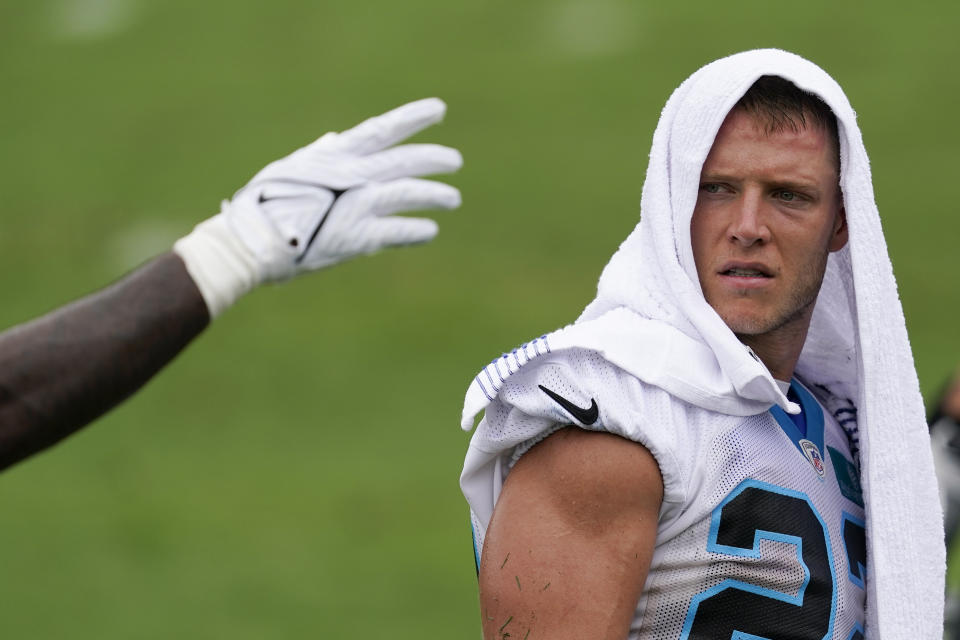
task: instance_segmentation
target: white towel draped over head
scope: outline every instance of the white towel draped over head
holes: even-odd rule
[[[862,484],[865,496],[868,552],[866,638],[941,638],[945,556],[941,516],[922,401],[902,311],[874,197],[869,162],[853,110],[840,86],[818,66],[794,54],[769,48],[732,55],[701,68],[677,88],[665,106],[654,137],[641,204],[641,221],[604,268],[596,296],[575,324],[545,336],[553,351],[572,346],[594,349],[630,373],[686,401],[711,410],[740,415],[758,414],[775,405],[795,411],[762,363],[735,336],[703,298],[695,267],[689,229],[698,194],[701,169],[725,116],[756,80],[765,75],[779,76],[820,97],[835,113],[839,127],[841,167],[840,178],[849,233],[848,245],[830,256],[806,342],[795,372],[807,383],[827,386],[833,394],[850,399],[858,408]],[[490,364],[468,389],[462,425],[470,429],[475,415],[495,397],[506,378],[535,356],[525,350]],[[481,465],[468,457],[464,477]],[[500,380],[489,388],[496,377],[483,377],[495,367]]]
[[[821,384],[856,403],[861,434],[862,479],[865,492],[868,545],[868,638],[941,638],[944,556],[942,522],[923,407],[903,315],[874,197],[869,162],[854,112],[840,86],[818,66],[793,54],[777,50],[757,50],[731,56],[704,66],[678,88],[667,103],[655,134],[641,205],[641,222],[613,256],[600,278],[597,296],[577,322],[587,321],[619,307],[627,307],[642,316],[667,323],[692,338],[704,341],[715,354],[718,366],[741,395],[750,398],[769,392],[757,363],[702,297],[693,258],[690,225],[699,187],[700,172],[718,130],[730,109],[759,77],[777,75],[820,97],[838,118],[841,162],[840,180],[849,232],[848,246],[831,255],[796,374],[811,383]]]
[[[780,397],[764,367],[755,360],[707,303],[700,288],[693,257],[690,224],[699,189],[700,171],[719,129],[729,111],[758,78],[773,74],[790,80],[800,88],[820,96],[836,114],[840,131],[841,187],[844,194],[851,240],[847,248],[831,255],[798,374],[814,373],[815,380],[828,384],[833,391],[857,399],[858,387],[854,319],[857,307],[855,291],[860,291],[860,300],[872,300],[883,291],[888,308],[866,320],[884,327],[897,318],[903,330],[903,318],[872,192],[869,163],[852,108],[838,84],[820,68],[799,56],[779,50],[756,50],[724,58],[703,67],[684,82],[668,100],[655,133],[642,199],[640,223],[611,259],[600,278],[597,298],[587,307],[578,322],[594,319],[617,307],[627,307],[642,316],[667,323],[693,339],[707,343],[740,396],[762,400],[767,406]],[[914,372],[904,330],[901,337],[910,372]],[[855,284],[851,260],[859,251]],[[876,290],[864,297],[860,281]]]

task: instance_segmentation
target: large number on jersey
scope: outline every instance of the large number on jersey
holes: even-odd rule
[[[737,487],[715,511],[712,518],[708,551],[749,558],[760,558],[760,542],[765,539],[794,545],[806,577],[794,595],[729,578],[695,597],[690,607],[681,638],[685,640],[706,640],[787,639],[820,640],[830,635],[834,620],[835,581],[829,535],[825,523],[805,495],[762,482],[747,480]]]

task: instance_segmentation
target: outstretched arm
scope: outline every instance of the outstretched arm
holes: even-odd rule
[[[400,107],[343,132],[329,134],[264,168],[213,216],[176,243],[173,252],[161,256],[114,285],[38,319],[0,334],[0,470],[68,436],[133,393],[189,343],[209,322],[251,289],[387,248],[427,242],[438,233],[434,220],[393,215],[421,209],[454,209],[461,203],[458,189],[421,176],[456,171],[463,161],[458,151],[436,144],[397,144],[443,118],[446,107],[442,101],[429,97]]]
[[[10,329],[0,334],[0,470],[9,466],[61,440],[131,395],[203,330],[210,321],[206,305],[179,257],[168,252],[103,290],[25,324]]]
[[[624,640],[651,563],[662,496],[662,481],[657,463],[645,447],[614,435],[566,427],[535,446],[518,461],[506,480],[485,537],[480,572],[480,594],[483,637],[487,640],[591,639]]]

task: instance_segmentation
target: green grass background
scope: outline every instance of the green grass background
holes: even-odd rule
[[[0,635],[7,638],[368,638],[479,637],[479,619],[467,511],[456,482],[468,437],[457,428],[463,391],[477,369],[503,350],[572,320],[591,297],[602,265],[635,223],[649,143],[661,107],[672,89],[697,66],[722,55],[761,45],[788,48],[819,62],[839,80],[858,109],[924,390],[929,397],[960,359],[957,196],[959,5],[953,2],[663,2],[619,0],[370,0],[189,2],[185,0],[0,0],[0,324],[9,327],[99,287],[173,243],[265,164],[318,136],[412,99],[438,94],[450,104],[447,121],[418,138],[458,146],[467,163],[450,181],[462,189],[465,204],[459,212],[440,214],[441,236],[429,246],[370,258],[251,295],[221,319],[137,397],[64,444],[5,473],[0,482]]]

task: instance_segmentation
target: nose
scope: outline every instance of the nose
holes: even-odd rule
[[[765,221],[764,200],[762,192],[758,190],[746,189],[740,199],[739,206],[735,208],[729,229],[729,236],[730,240],[746,247],[767,242],[770,238],[769,230]]]

